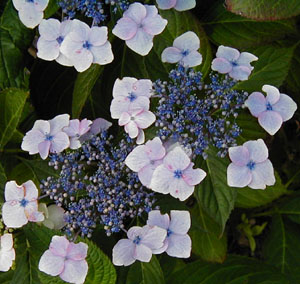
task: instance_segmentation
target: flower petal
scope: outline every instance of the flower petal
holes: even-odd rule
[[[26,134],[23,138],[22,144],[21,145],[21,149],[30,153],[28,154],[35,154],[39,152],[38,146],[43,140],[44,142],[45,137],[44,133],[43,133],[38,130],[35,130],[33,127],[33,129],[26,133]]]
[[[43,272],[52,276],[56,276],[60,274],[63,271],[64,267],[64,258],[53,254],[50,250],[46,250],[41,257],[39,261],[39,267],[38,265],[39,270]]]
[[[170,183],[170,192],[171,196],[172,196],[179,199],[180,201],[184,201],[185,200],[193,194],[194,190],[194,186],[190,186],[189,184],[185,182],[183,178],[177,178],[173,176],[173,180]]]
[[[232,163],[228,166],[227,171],[227,182],[229,186],[234,187],[244,187],[248,185],[251,181],[252,177],[251,172],[247,166],[238,166],[233,163]]]
[[[37,45],[38,53],[37,51],[37,56],[42,59],[50,61],[55,59],[59,56],[60,52],[60,47],[59,43],[55,40],[49,41],[50,40],[46,40],[42,37],[41,36],[38,40]]]
[[[149,212],[148,215],[147,225],[152,226],[157,226],[166,230],[169,228],[170,220],[169,215],[167,214],[160,214],[162,213],[158,210],[153,210]]]
[[[193,169],[193,163],[191,163],[188,168],[184,170],[182,178],[188,185],[193,186],[199,184],[206,176],[206,172],[201,169],[197,168],[198,169]]]
[[[72,32],[69,34],[72,40],[75,41],[82,43],[88,40],[91,28],[84,22],[76,19],[72,21]]]
[[[135,95],[140,96],[144,96],[148,98],[150,98],[152,94],[152,81],[148,79],[139,79],[141,80],[137,80],[132,86],[132,89]]]
[[[111,45],[109,41],[106,41],[106,43],[100,46],[92,46],[90,49],[93,55],[93,63],[98,63],[96,64],[104,65],[108,64],[112,62],[114,58]]]
[[[43,17],[43,12],[39,11],[36,10],[34,3],[30,2],[26,2],[19,11],[19,13],[18,14],[21,21],[25,26],[29,28],[33,28],[35,27],[42,21]]]
[[[264,128],[270,135],[274,135],[280,128],[282,124],[283,120],[280,114],[274,111],[264,111],[266,112],[262,112],[258,117],[258,121],[262,128]]]
[[[73,64],[71,60],[64,55],[65,54],[60,53],[58,57],[54,60],[57,60],[55,61],[64,66],[70,67],[74,65]]]
[[[41,158],[44,160],[48,157],[49,153],[50,145],[51,147],[51,142],[47,140],[44,141],[38,144],[38,148]]]
[[[199,38],[194,32],[188,31],[175,39],[173,43],[173,46],[183,51],[187,50],[192,51],[197,51],[200,47],[200,42]]]
[[[267,95],[266,100],[272,105],[276,103],[277,103],[280,98],[280,94],[279,90],[275,87],[270,85],[263,85],[262,89]]]
[[[140,24],[142,21],[146,16],[147,12],[145,6],[140,3],[136,2],[136,3],[131,4],[127,10],[123,13],[123,17],[128,17],[132,19],[136,24]]]
[[[123,112],[120,117],[118,122],[120,126],[123,126],[129,123],[130,123],[131,120],[130,119],[131,117],[129,113],[125,112]]]
[[[88,270],[88,265],[86,260],[75,261],[73,260],[66,260],[64,264],[65,266],[63,272],[59,275],[61,279],[65,281],[70,283],[83,284],[85,280]]]
[[[167,235],[167,231],[163,228],[157,227],[158,226],[151,227],[146,225],[146,226],[143,227],[143,234],[141,238],[140,244],[142,244],[151,249],[158,249],[162,247],[164,243],[164,241]]]
[[[181,50],[175,47],[166,47],[168,48],[164,49],[161,55],[161,58],[162,62],[175,63],[179,62],[183,57],[182,53],[181,55]]]
[[[144,167],[139,171],[138,172],[138,176],[140,181],[144,186],[149,187],[150,187],[151,182],[153,174],[156,168],[164,162],[161,160],[157,160]]]
[[[191,253],[192,244],[191,239],[188,234],[184,235],[171,234],[168,239],[168,247],[166,250],[166,252],[169,256],[181,258],[186,258],[190,257]]]
[[[50,126],[50,133],[51,135],[55,135],[58,132],[62,131],[63,128],[69,125],[69,121],[70,116],[67,114],[61,114],[63,115],[58,115],[51,120],[49,120]]]
[[[15,260],[15,250],[13,249],[11,249],[7,251],[1,251],[0,258],[0,271],[5,272],[9,270],[11,268],[13,260]]]
[[[170,192],[170,183],[172,180],[174,176],[173,172],[169,171],[163,164],[156,168],[154,172],[151,180],[150,187],[153,191],[161,193],[166,194]]]
[[[25,199],[29,201],[29,202],[34,200],[35,201],[38,197],[38,190],[36,186],[32,180],[26,181],[28,182],[23,183],[23,186],[25,190]]]
[[[115,27],[113,28],[112,33],[118,37],[123,40],[128,40],[135,36],[136,32],[137,32],[138,26],[135,21],[130,18],[126,17],[122,17],[124,18],[119,19]]]
[[[126,45],[131,49],[137,53],[143,56],[147,55],[149,53],[153,46],[153,35],[151,35],[143,31],[145,30],[142,29],[140,27],[134,37],[128,40],[126,40]]]
[[[170,9],[174,7],[177,1],[178,0],[156,0],[156,1],[158,5],[159,9],[165,10]]]
[[[165,156],[166,152],[166,151],[159,137],[155,137],[154,139],[150,140],[145,144],[146,148],[145,151],[146,149],[147,154],[151,160],[157,160],[161,159]]]
[[[96,134],[100,133],[102,131],[106,130],[113,125],[112,124],[112,123],[102,118],[98,118],[94,120],[91,126],[90,131],[91,133]]]
[[[191,219],[189,211],[175,210],[171,210],[170,215],[171,219],[169,227],[170,230],[176,234],[183,235],[187,233],[190,228],[191,224]]]
[[[227,60],[231,62],[231,61],[235,61],[240,57],[240,53],[237,49],[229,47],[228,47],[221,45],[218,49],[216,55],[218,58],[222,58]]]
[[[150,160],[147,154],[146,150],[145,145],[141,145],[134,148],[125,159],[125,163],[132,171],[137,172],[150,163]]]
[[[67,254],[67,250],[70,243],[65,236],[53,236],[50,244],[49,249],[52,253],[53,255],[60,256],[64,258],[65,258]]]
[[[2,215],[3,221],[6,226],[10,228],[19,228],[28,223],[28,219],[27,219],[25,214],[24,207],[20,206],[20,203],[15,201],[4,202],[2,209]]]
[[[234,66],[230,72],[229,71],[229,76],[234,79],[243,81],[248,79],[248,78],[251,73],[251,69],[249,67],[243,66]]]
[[[129,110],[130,101],[128,100],[126,100],[126,98],[122,96],[118,96],[113,99],[110,106],[111,117],[114,119],[120,119],[123,113],[127,113]],[[129,122],[127,120],[126,118],[126,122],[125,124]],[[124,125],[123,122],[118,122],[121,123]]]
[[[152,124],[153,124],[156,119],[155,115],[152,112],[148,111],[144,111],[142,112],[136,116],[135,115],[135,120],[134,120],[138,127],[143,129],[147,128]]]
[[[255,189],[265,189],[267,185],[271,186],[275,184],[275,180],[274,171],[272,164],[268,158],[267,160],[261,163],[257,163],[252,171],[252,179],[251,183],[249,183],[248,187]]]
[[[113,87],[113,97],[115,98],[119,96],[126,97],[133,91],[133,85],[139,81],[135,78],[131,77],[124,77],[122,80],[118,79],[116,79],[116,80]]]
[[[108,31],[107,27],[103,26],[102,27],[94,26],[90,29],[89,38],[89,43],[90,43],[94,46],[99,46],[103,45],[107,42],[108,36]]]
[[[286,121],[290,119],[294,114],[297,108],[297,104],[288,96],[284,94],[280,94],[280,99],[273,105],[272,106],[273,110],[279,113],[284,121]]]
[[[39,25],[38,29],[40,34],[43,39],[49,41],[53,41],[57,39],[60,35],[60,27],[61,23],[56,19],[52,19],[53,18],[49,19],[46,20],[44,18]]]
[[[93,62],[93,54],[88,50],[84,48],[81,49],[76,51],[76,53],[73,53],[71,58],[70,56],[70,58],[75,68],[78,72],[82,72],[86,70],[90,67]]]
[[[200,65],[202,62],[202,56],[199,52],[195,51],[191,51],[188,55],[183,57],[182,60],[184,66],[189,67],[194,67]]]
[[[151,260],[152,254],[152,250],[148,247],[146,245],[140,244],[138,245],[136,245],[135,248],[133,256],[136,259],[142,262],[149,262]]]
[[[247,147],[241,146],[238,146],[234,147],[230,147],[229,150],[229,156],[232,162],[238,166],[246,166],[250,159],[249,151],[248,151]]]
[[[34,0],[35,9],[39,11],[44,11],[46,8],[48,4],[49,0]]]
[[[139,129],[136,124],[135,122],[131,121],[129,123],[125,125],[125,128],[126,134],[127,132],[130,137],[131,138],[135,138],[137,137],[139,133]]]
[[[20,201],[24,198],[25,194],[25,190],[22,184],[20,187],[15,181],[8,181],[5,186],[5,200],[7,201],[11,201],[15,200]]]
[[[1,237],[1,252],[8,251],[12,249],[13,247],[13,239],[12,234],[6,233],[2,236]]]
[[[180,146],[178,146],[168,153],[164,159],[164,164],[166,168],[172,172],[173,172],[176,170],[183,170],[187,168],[190,164],[190,159],[188,156]]]
[[[136,139],[136,144],[137,144],[139,145],[144,143],[145,141],[145,135],[143,130],[141,129],[139,129],[139,131],[138,135]]]
[[[157,15],[152,17],[148,16],[142,21],[143,29],[145,32],[151,35],[157,35],[163,32],[168,22],[168,21],[164,19],[159,15]]]
[[[249,158],[256,163],[264,162],[268,157],[268,149],[266,145],[262,139],[259,139],[255,141],[248,141],[243,144],[243,147],[246,147],[249,153]]]
[[[59,153],[63,151],[63,150],[68,148],[70,144],[70,142],[69,138],[67,134],[63,132],[59,132],[53,136],[53,140],[51,144],[50,151],[52,153]]]
[[[24,5],[26,2],[26,0],[13,0],[13,4],[17,11],[18,10],[19,11]]]
[[[77,243],[77,244],[70,242],[70,243],[67,249],[67,255],[66,255],[68,259],[75,260],[82,260],[86,258],[87,257],[88,245],[82,242]]]
[[[112,253],[112,261],[114,265],[119,266],[128,266],[135,262],[135,258],[133,257],[135,249],[135,246],[132,240],[124,239],[120,239],[114,247]]]
[[[267,102],[265,97],[262,93],[258,92],[253,92],[248,98],[245,102],[245,106],[246,105],[253,116],[258,117],[260,113],[261,113],[267,110],[266,109]]]
[[[66,225],[66,222],[64,220],[64,209],[54,204],[50,205],[47,209],[48,211],[48,221],[51,221],[53,225],[53,229],[58,230],[62,228]]]
[[[252,71],[254,67],[250,65],[250,62],[258,60],[258,59],[259,58],[254,55],[250,53],[246,52],[242,52],[236,62],[238,65],[245,66],[251,69]]]
[[[212,62],[212,64],[211,69],[220,73],[223,74],[229,73],[232,69],[232,65],[231,64],[227,59],[223,58],[215,58]]]
[[[177,0],[176,3],[175,8],[174,6],[175,10],[180,11],[184,11],[192,9],[196,6],[196,0]]]
[[[69,125],[68,126],[63,128],[63,130],[67,135],[71,137],[75,137],[78,133],[79,135],[79,131],[80,121],[78,119],[74,119],[69,121]]]

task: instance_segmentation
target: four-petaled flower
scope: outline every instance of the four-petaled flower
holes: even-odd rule
[[[198,184],[205,178],[206,174],[202,169],[193,169],[194,162],[193,164],[188,156],[180,146],[177,146],[166,155],[163,160],[163,164],[159,165],[154,171],[150,185],[150,188],[154,191],[159,192],[165,194],[170,194],[174,197],[182,201],[186,200],[194,191],[194,186]]]
[[[7,233],[3,235],[2,235],[0,239],[0,271],[4,272],[8,271],[11,267],[13,262],[15,259],[15,251],[13,247],[13,241],[12,234]]]
[[[20,185],[22,186],[17,185],[15,181],[10,181],[6,183],[5,188],[5,198],[6,202],[3,204],[2,211],[2,215],[4,224],[8,227],[13,228],[19,228],[28,223],[28,221],[35,222],[39,222],[44,220],[44,215],[38,211],[38,204],[37,200],[38,196],[38,190],[33,182],[30,180]]]
[[[173,8],[178,11],[184,11],[192,9],[196,6],[196,0],[156,0],[156,1],[158,5],[159,9],[165,10]]]
[[[137,53],[143,56],[147,55],[153,47],[153,40],[154,36],[160,34],[165,28],[167,24],[167,20],[163,19],[159,14],[158,16],[158,11],[156,7],[152,5],[143,5],[140,3],[132,3],[129,7],[124,13],[122,18],[118,20],[117,24],[112,31],[113,34],[125,41],[127,46]]]
[[[86,243],[80,242],[76,244],[67,240],[65,236],[53,236],[48,250],[45,251],[41,257],[39,263],[39,270],[48,274],[52,276],[58,276],[63,280],[70,283],[80,284],[84,283],[88,270],[88,265],[86,259],[88,247]]]
[[[276,87],[268,85],[263,85],[262,90],[268,94],[266,98],[262,93],[258,92],[253,92],[248,98],[245,102],[245,104],[249,109],[252,115],[259,118],[258,119],[259,124],[271,135],[274,135],[280,128],[283,122],[289,120],[294,114],[297,108],[296,103],[288,96],[279,92],[279,91]]]
[[[256,56],[248,52],[244,52],[240,53],[237,49],[221,45],[218,49],[216,54],[217,58],[212,61],[212,67],[211,65],[212,70],[217,71],[222,74],[226,74],[228,73],[230,77],[236,80],[247,80],[252,71],[254,67],[250,65],[251,62],[259,59]]]
[[[152,226],[157,226],[166,230],[167,230],[167,236],[164,242],[164,246],[160,249],[153,252],[156,253],[161,253],[165,251],[167,254],[173,257],[186,258],[190,257],[192,244],[191,239],[187,233],[189,229],[191,224],[190,213],[187,211],[170,210],[171,221],[168,214],[162,215],[159,210],[154,210],[149,213],[148,218],[147,225]]]
[[[54,153],[60,153],[65,149],[69,147],[70,143],[69,137],[66,133],[62,131],[63,128],[69,125],[69,115],[67,114],[57,116],[51,120],[47,121],[41,120],[37,120],[34,124],[33,129],[26,133],[21,145],[22,150],[28,151],[30,155],[39,153],[42,159],[47,159],[49,152]]]
[[[167,230],[163,229],[156,226],[152,227],[145,225],[147,226],[141,227],[135,226],[130,228],[127,233],[128,239],[122,239],[114,246],[112,260],[114,265],[121,266],[123,265],[126,266],[130,265],[135,262],[136,259],[142,262],[149,262],[151,259],[153,251],[159,249],[164,246],[164,241],[167,235]]]
[[[236,187],[243,187],[248,186],[254,189],[265,189],[266,185],[270,186],[275,184],[275,179],[273,166],[268,158],[268,150],[263,140],[259,139],[256,141],[249,141],[245,142],[242,146],[238,146],[229,148],[229,156],[232,162],[227,169],[227,182],[229,186]]]
[[[151,181],[154,170],[160,165],[162,164],[162,160],[166,153],[166,151],[159,137],[157,137],[152,140],[150,140],[144,145],[137,146],[125,159],[125,163],[129,168],[135,172],[138,172],[138,176],[142,184],[148,187],[150,186]]]

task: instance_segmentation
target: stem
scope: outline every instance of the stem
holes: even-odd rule
[[[300,171],[299,169],[285,185],[287,189],[289,186],[295,179],[300,173]]]
[[[44,198],[49,196],[49,194],[46,194],[41,196],[37,199],[40,200]]]
[[[0,153],[24,153],[24,151],[20,149],[2,149],[1,148]]]

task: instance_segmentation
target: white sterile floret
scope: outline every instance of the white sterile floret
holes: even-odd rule
[[[0,271],[4,272],[8,271],[11,267],[13,262],[15,259],[15,250],[13,247],[13,239],[12,234],[7,233],[3,235],[2,235],[0,239]]]
[[[66,222],[64,220],[64,212],[65,212],[63,208],[58,206],[54,204],[48,206],[44,203],[40,203],[38,207],[39,211],[43,213],[45,218],[43,222],[41,222],[43,225],[51,229],[58,230],[62,228],[66,225]]]

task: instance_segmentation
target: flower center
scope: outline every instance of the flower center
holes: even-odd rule
[[[231,63],[233,67],[238,66],[237,62],[235,61],[231,61]]]
[[[167,237],[168,237],[172,234],[174,233],[169,229],[167,229]]]
[[[25,2],[32,3],[35,1],[33,0],[25,0]]]
[[[91,44],[87,41],[86,40],[83,44],[83,48],[84,48],[89,50],[92,45],[93,44]]]
[[[129,98],[130,102],[132,102],[138,97],[133,93],[131,92],[132,93],[128,93],[130,94],[126,97]]]
[[[63,41],[65,39],[61,36],[59,36],[56,40],[60,45]]]
[[[28,202],[27,200],[23,198],[20,202],[20,206],[25,207],[27,207],[25,206],[29,203]]]
[[[255,167],[255,162],[251,161],[249,161],[247,165],[247,167],[251,170],[253,170]]]
[[[174,177],[179,179],[182,178],[182,171],[180,170],[175,170],[174,173]]]
[[[186,56],[191,52],[189,50],[185,50],[181,52],[182,56]]]
[[[141,240],[140,236],[136,236],[134,240],[133,241],[134,244],[138,245],[139,244]]]
[[[266,110],[270,111],[273,110],[272,105],[268,102],[266,105]]]
[[[52,141],[53,140],[53,136],[49,134],[46,134],[45,140],[48,141]]]

